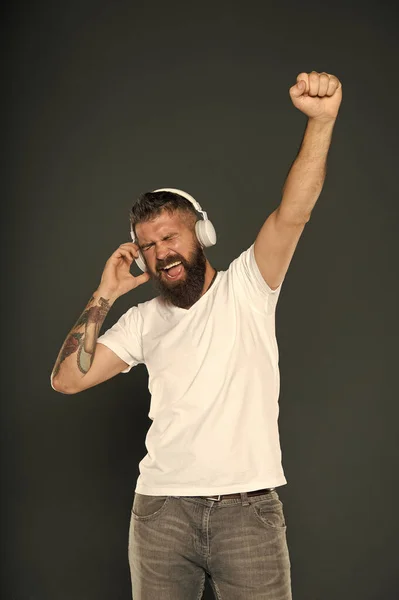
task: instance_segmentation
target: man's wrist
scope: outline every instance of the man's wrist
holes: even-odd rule
[[[101,297],[102,298],[108,302],[109,306],[112,306],[113,304],[119,296],[113,291],[108,288],[105,287],[100,285],[95,292],[94,291],[93,298],[97,301],[99,301]]]
[[[333,128],[335,124],[336,120],[336,118],[332,117],[309,117],[308,120],[308,127],[314,128],[318,128],[321,130],[328,128]]]

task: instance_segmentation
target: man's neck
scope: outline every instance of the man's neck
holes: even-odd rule
[[[208,260],[206,262],[206,267],[204,285],[203,290],[201,296],[205,294],[213,282],[217,272],[210,264]]]

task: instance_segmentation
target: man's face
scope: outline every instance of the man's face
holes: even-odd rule
[[[205,279],[206,258],[193,230],[192,221],[189,216],[177,210],[172,213],[165,210],[153,220],[137,224],[136,229],[137,240],[146,263],[148,270],[157,290],[164,299],[182,308],[188,308],[198,300],[202,293]]]

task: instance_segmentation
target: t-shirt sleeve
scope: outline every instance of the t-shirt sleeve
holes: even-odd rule
[[[254,243],[248,249],[243,252],[239,257],[232,262],[229,269],[233,280],[237,285],[235,286],[250,304],[257,309],[271,313],[275,310],[282,285],[282,283],[273,291],[264,279],[260,271],[255,258],[254,249]]]
[[[133,307],[120,317],[120,318],[114,325],[98,338],[97,342],[106,346],[116,354],[120,358],[129,365],[122,373],[128,373],[132,367],[144,362],[141,338],[142,322],[142,318],[138,307]]]

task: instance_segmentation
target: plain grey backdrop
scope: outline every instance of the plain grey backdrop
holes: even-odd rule
[[[279,490],[287,516],[294,600],[395,600],[399,587],[398,562],[398,302],[398,21],[393,3],[285,2],[123,2],[118,1],[16,2],[3,5],[2,33],[5,116],[2,238],[3,296],[1,456],[2,462],[2,598],[9,600],[131,600],[127,550],[127,535],[134,490],[148,426],[149,394],[144,366],[76,396],[59,395],[50,388],[50,373],[61,344],[97,286],[106,260],[119,244],[129,240],[128,211],[140,192],[159,187],[180,187],[197,197],[218,231],[218,244],[207,253],[212,265],[221,270],[253,242],[262,223],[280,202],[283,183],[302,139],[307,118],[293,107],[287,91],[301,71],[328,71],[343,82],[343,100],[332,143],[325,186],[302,237],[283,286],[276,314],[281,369],[280,430],[287,485]],[[117,300],[104,325],[108,328],[131,305],[153,297],[151,283]]]

